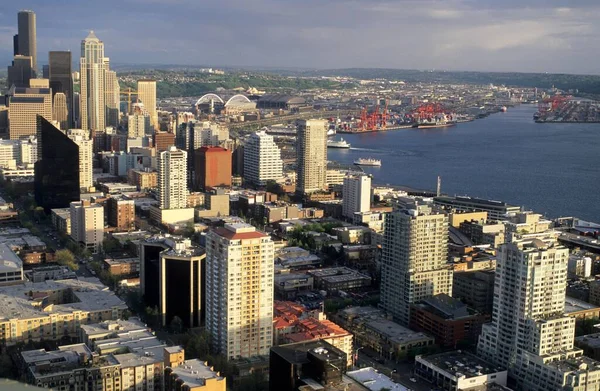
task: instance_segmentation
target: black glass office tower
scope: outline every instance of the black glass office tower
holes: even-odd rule
[[[50,86],[53,96],[60,92],[65,94],[67,102],[68,118],[68,127],[73,127],[73,93],[72,70],[72,59],[71,52],[67,51],[50,51],[49,55],[48,74]]]
[[[80,200],[79,163],[79,148],[77,144],[43,117],[38,115],[37,120],[38,160],[34,165],[35,177],[34,186],[36,203],[44,208],[47,213],[52,209],[69,207],[70,202]]]
[[[18,54],[32,57],[32,64],[33,76],[34,78],[37,71],[37,53],[36,30],[36,16],[33,11],[23,10],[18,13],[18,28],[17,43],[18,47],[14,49]]]

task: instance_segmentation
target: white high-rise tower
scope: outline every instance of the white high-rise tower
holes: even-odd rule
[[[247,183],[261,186],[265,185],[267,181],[280,179],[283,175],[283,162],[281,158],[281,151],[274,141],[273,137],[262,131],[253,133],[248,139],[244,146],[244,179]]]
[[[105,81],[108,64],[105,60],[104,55],[104,44],[96,36],[92,30],[89,34],[82,42],[81,47],[80,70],[80,120],[82,129],[92,131],[104,131],[106,122]]]
[[[166,151],[161,152],[158,156],[158,181],[160,209],[182,209],[187,207],[187,198],[188,194],[187,183],[187,153],[172,146]]]

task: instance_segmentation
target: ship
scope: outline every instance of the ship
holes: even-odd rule
[[[355,166],[356,165],[367,166],[373,166],[380,167],[382,163],[381,164],[381,160],[376,159],[372,158],[360,158],[354,161]]]
[[[346,141],[342,138],[338,141],[334,140],[327,140],[327,147],[330,148],[342,148],[347,149],[351,147],[351,144]]]
[[[452,120],[452,116],[448,116],[444,114],[429,118],[421,119],[412,126],[415,128],[424,129],[431,128],[435,128],[450,127],[456,125],[456,121]]]

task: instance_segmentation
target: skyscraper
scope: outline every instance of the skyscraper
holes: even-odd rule
[[[146,136],[147,130],[151,129],[150,128],[150,116],[146,114],[140,113],[136,113],[128,116],[128,138],[137,138]]]
[[[231,177],[232,169],[231,165],[232,157],[231,152],[221,147],[203,147],[195,150],[195,184],[196,188],[203,191],[218,186],[231,186]]]
[[[96,36],[92,30],[89,34],[82,42],[81,47],[80,70],[80,125],[81,129],[93,132],[104,130],[106,114],[105,91],[106,73],[107,67],[104,56],[104,44]]]
[[[36,16],[34,12],[29,10],[23,10],[18,13],[18,37],[17,39],[18,43],[17,54],[31,57],[32,61],[33,76],[35,76],[37,72],[37,55],[36,32]]]
[[[65,101],[67,109],[67,127],[61,127],[63,130],[74,126],[73,121],[74,120],[73,113],[74,106],[73,103],[73,92],[72,69],[72,56],[70,51],[49,51],[48,77],[50,81],[50,87],[54,96],[59,93],[65,94]]]
[[[158,156],[158,184],[160,209],[182,209],[187,207],[187,197],[188,193],[187,186],[187,153],[172,146],[167,151],[161,152]]]
[[[297,143],[297,192],[302,193],[310,193],[326,189],[327,148],[326,144],[327,140],[327,120],[298,120]]]
[[[155,130],[159,130],[158,121],[158,117],[156,103],[156,81],[149,79],[145,79],[141,80],[138,80],[137,85],[138,98],[144,105],[150,116],[150,121]]]
[[[105,61],[106,72],[105,87],[106,118],[106,125],[109,126],[118,127],[120,116],[120,88],[117,77],[116,72],[108,70],[109,68],[108,61]]]
[[[35,179],[34,183],[36,203],[44,208],[48,213],[50,209],[69,207],[72,201],[78,201],[80,197],[79,164],[79,147],[69,137],[54,126],[42,116],[38,115],[37,137],[38,143],[38,160],[35,164]]]
[[[280,180],[283,176],[283,162],[281,158],[281,151],[274,141],[273,136],[267,134],[263,130],[252,134],[247,140],[244,146],[244,180],[246,183],[258,186],[264,186],[270,180]]]
[[[33,88],[17,87],[12,90],[8,98],[9,105],[8,109],[9,129],[9,135],[10,139],[18,139],[31,136],[37,134],[37,123],[36,116],[41,115],[50,122],[52,119],[52,96],[50,88]]]
[[[347,175],[343,181],[343,214],[345,218],[353,219],[356,212],[366,212],[370,210],[371,202],[371,177],[365,174],[359,175]]]
[[[61,131],[68,128],[68,114],[67,99],[65,93],[60,92],[54,95],[53,102],[53,112],[52,119],[60,124]]]
[[[478,353],[492,363],[509,369],[509,375],[516,379],[520,389],[537,391],[550,390],[574,390],[573,385],[585,385],[585,389],[599,390],[600,384],[600,363],[582,356],[583,352],[579,349],[574,348],[575,318],[564,315],[568,259],[569,251],[557,241],[557,233],[549,231],[543,233],[515,234],[512,241],[499,246],[494,288],[494,297],[492,322],[485,325],[479,338]]]
[[[226,225],[209,232],[206,238],[206,301],[207,305],[206,328],[211,334],[214,347],[229,359],[234,359],[268,354],[273,341],[273,313],[274,245],[270,237],[258,231],[251,225],[239,223]]]
[[[33,71],[32,68],[32,60],[30,56],[15,55],[11,65],[8,66],[7,77],[7,85],[9,89],[11,86],[22,87],[29,87],[29,83],[32,78]]]
[[[440,293],[451,295],[452,291],[452,271],[451,266],[447,264],[448,242],[448,218],[445,214],[436,212],[426,205],[418,205],[416,201],[409,201],[408,205],[391,213],[386,217],[382,253],[381,282],[381,306],[398,322],[407,327],[410,319],[410,305],[415,302]]]
[[[79,161],[79,166],[80,174],[79,172],[80,191],[83,193],[89,192],[91,187],[93,186],[93,141],[89,139],[87,132],[79,129],[72,129],[67,132],[69,138],[78,145]]]

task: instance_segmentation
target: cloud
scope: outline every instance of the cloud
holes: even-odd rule
[[[101,2],[48,2],[44,0],[23,0],[22,6],[36,10],[38,23],[38,55],[43,63],[47,50],[71,50],[78,54],[80,42],[92,28],[105,43],[106,54],[113,63],[174,63],[195,65],[248,65],[259,66],[340,68],[345,67],[373,67],[545,71],[596,73],[600,55],[600,25],[596,22],[600,13],[600,4],[595,0],[571,0],[566,8],[563,0],[389,0],[223,0],[216,2],[193,0],[105,0]],[[11,52],[13,32],[16,28],[16,9],[3,4],[0,8],[0,26],[9,26],[7,31],[0,29],[0,54]]]

